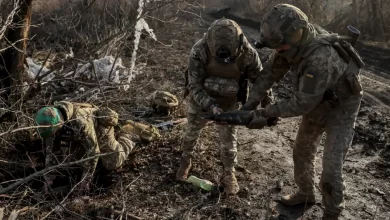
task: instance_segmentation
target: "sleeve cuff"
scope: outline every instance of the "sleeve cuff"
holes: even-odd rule
[[[269,105],[264,109],[262,115],[263,113],[263,116],[267,118],[274,117],[281,117],[281,115],[282,115],[278,105],[276,104],[272,105]]]

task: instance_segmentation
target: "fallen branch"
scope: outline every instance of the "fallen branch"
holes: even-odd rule
[[[7,187],[2,189],[0,189],[0,194],[6,193],[7,192],[35,178],[36,177],[41,176],[50,171],[58,168],[75,165],[76,164],[82,163],[86,161],[94,159],[98,157],[109,155],[114,153],[116,152],[110,152],[112,153],[101,154],[90,157],[80,160],[72,162],[66,163],[61,164],[50,167],[48,167],[42,170],[32,174],[29,176],[19,181],[14,183]]]
[[[143,218],[136,216],[127,212],[123,213],[126,215],[127,219],[134,220],[143,220]],[[121,215],[122,215],[122,211],[114,210],[113,209],[114,214]]]
[[[20,131],[33,129],[40,128],[48,128],[53,126],[54,125],[43,125],[39,126],[33,126],[20,128],[12,130],[7,131],[2,133],[0,133],[0,137],[10,133],[14,133]],[[64,123],[59,123],[54,126],[62,124]]]

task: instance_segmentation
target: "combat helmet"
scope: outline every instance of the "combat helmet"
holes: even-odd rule
[[[233,63],[240,54],[243,46],[244,36],[242,30],[238,24],[234,21],[226,18],[222,18],[215,21],[210,25],[206,34],[206,44],[211,56],[219,62],[222,63]]]
[[[270,48],[274,49],[279,47],[284,44],[294,44],[296,40],[301,38],[295,34],[302,35],[302,32],[296,32],[300,29],[307,29],[309,24],[307,15],[298,8],[292,5],[286,4],[278,4],[266,14],[261,24],[260,33],[261,31],[260,42],[261,46]]]
[[[175,111],[177,106],[178,106],[178,100],[176,96],[166,91],[160,91],[158,90],[154,92],[146,99],[148,99],[152,108],[154,109],[155,113],[162,115],[169,115]]]
[[[62,114],[58,108],[54,107],[44,107],[37,112],[35,116],[35,121],[38,126],[42,126],[43,127],[38,127],[38,132],[40,136],[40,137],[44,138],[53,137],[55,133],[58,129],[62,127],[62,125],[64,122],[64,118]]]

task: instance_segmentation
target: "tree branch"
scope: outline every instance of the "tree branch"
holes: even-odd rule
[[[116,152],[110,152],[112,153],[101,154],[90,157],[80,160],[72,162],[60,164],[50,167],[48,167],[42,170],[32,174],[29,176],[19,181],[14,183],[7,187],[2,189],[0,189],[0,194],[6,193],[7,192],[29,181],[35,178],[36,177],[41,176],[50,171],[58,168],[75,165],[76,164],[82,163],[86,161],[94,159],[98,157],[109,155],[114,153]]]

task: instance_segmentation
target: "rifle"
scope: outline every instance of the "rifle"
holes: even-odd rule
[[[187,123],[187,119],[185,118],[181,118],[181,119],[169,121],[164,122],[157,124],[156,124],[153,126],[159,129],[166,130],[167,130],[171,127],[175,126],[176,125],[183,124]]]
[[[205,119],[210,120],[217,122],[224,123],[226,123],[232,125],[248,125],[252,119],[252,117],[250,113],[252,111],[242,110],[234,110],[236,111],[231,111],[225,112],[218,114],[202,114],[199,116]]]
[[[250,110],[233,110],[235,111],[222,112],[224,113],[216,114],[202,114],[199,116],[205,119],[214,121],[218,123],[226,123],[230,125],[241,125],[245,126],[249,124],[252,120],[252,115]],[[276,125],[276,124],[279,119],[280,118],[274,117],[270,118],[267,118],[267,126],[271,126]]]

